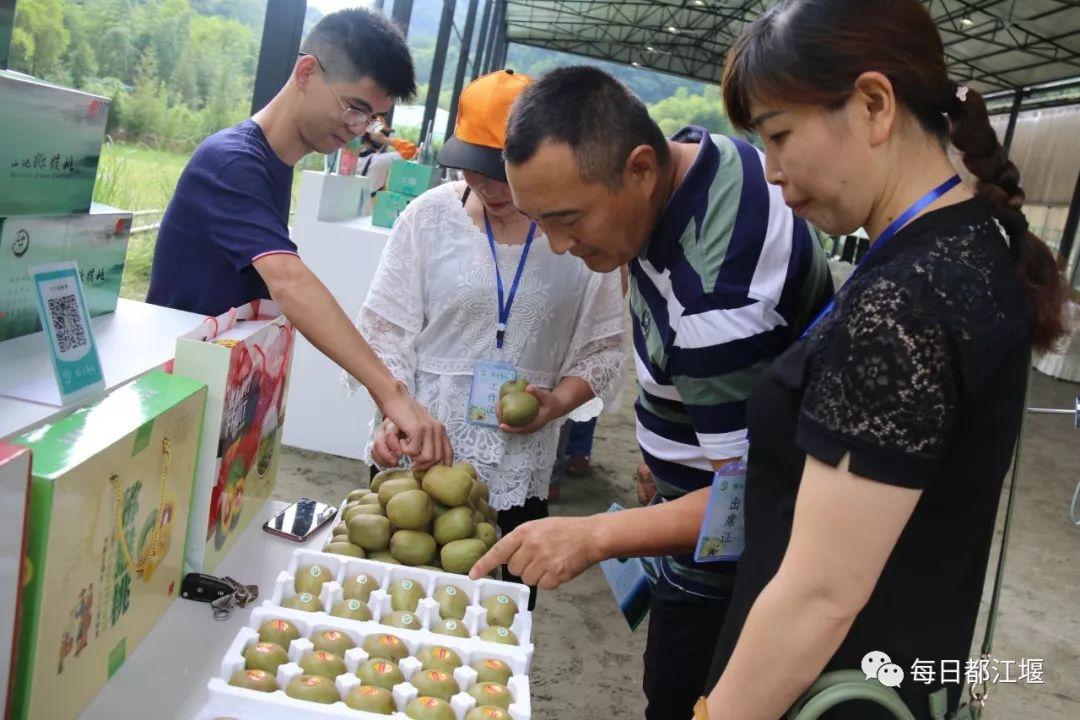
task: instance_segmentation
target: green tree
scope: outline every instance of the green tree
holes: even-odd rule
[[[61,61],[70,41],[70,34],[64,23],[64,2],[60,0],[19,0],[16,10],[14,35],[18,34],[18,44],[14,46],[10,64],[15,68],[36,76],[54,80],[63,75],[64,67]],[[27,43],[27,36],[33,41]]]
[[[124,112],[122,119],[126,131],[135,136],[161,137],[168,109],[164,93],[158,76],[156,54],[152,48],[146,47],[138,63],[134,90],[129,99],[123,102]]]

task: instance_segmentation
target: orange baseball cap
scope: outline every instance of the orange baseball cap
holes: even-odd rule
[[[465,87],[460,96],[454,135],[446,140],[438,156],[438,163],[444,167],[472,171],[505,182],[506,178],[502,154],[505,144],[506,128],[511,108],[515,100],[533,80],[528,76],[506,69],[482,76]]]

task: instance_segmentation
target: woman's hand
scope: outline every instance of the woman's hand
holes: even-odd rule
[[[384,419],[376,430],[372,451],[372,458],[379,467],[397,467],[404,453],[400,440],[397,427],[388,419]]]
[[[525,391],[537,398],[539,405],[539,411],[536,418],[528,425],[517,427],[510,426],[504,422],[501,416],[501,402],[496,402],[496,415],[500,422],[500,429],[509,434],[531,434],[537,432],[550,422],[560,417],[568,411],[564,409],[554,393],[536,387],[532,385],[528,385]]]

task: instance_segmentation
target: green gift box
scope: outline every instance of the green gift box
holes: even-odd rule
[[[12,720],[74,720],[154,626],[179,594],[192,494],[206,394],[205,384],[156,370],[112,391],[103,399],[13,440],[33,452],[26,569],[22,595]]]
[[[131,213],[95,203],[89,214],[61,216],[23,216],[0,218],[0,341],[40,331],[41,327],[29,269],[35,266],[65,261],[77,261],[84,288],[84,294],[91,317],[115,312],[120,289],[132,220]]]
[[[376,194],[372,220],[373,225],[385,228],[391,228],[399,215],[414,197],[391,191],[382,191]]]
[[[0,217],[20,215],[55,215],[85,213],[90,209],[91,201],[110,103],[108,98],[61,87],[14,71],[0,70],[0,176]]]
[[[386,190],[411,197],[417,197],[424,192],[438,184],[438,169],[432,166],[404,160],[396,160],[390,167]]]

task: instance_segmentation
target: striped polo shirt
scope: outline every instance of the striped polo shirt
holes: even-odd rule
[[[824,253],[812,230],[784,204],[780,189],[765,182],[763,155],[749,143],[690,126],[673,136],[673,142],[699,143],[698,155],[682,183],[675,190],[646,247],[630,265],[630,302],[639,392],[636,407],[638,441],[662,499],[668,501],[712,484],[711,460],[742,457],[747,447],[746,403],[752,386],[762,371],[793,342],[832,295],[832,283]],[[659,565],[669,582],[689,592],[710,596],[726,595],[734,575],[735,563],[696,564],[690,555],[662,558]]]

